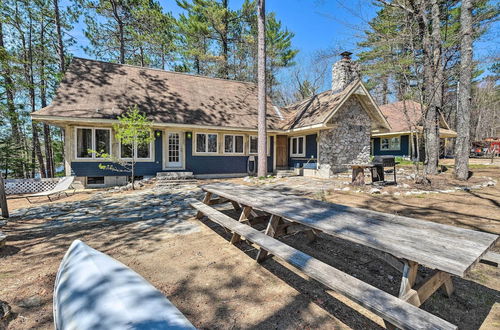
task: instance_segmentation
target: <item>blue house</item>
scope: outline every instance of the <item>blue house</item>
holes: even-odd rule
[[[380,109],[390,125],[391,129],[385,132],[376,132],[372,133],[371,148],[373,155],[389,155],[412,159],[417,158],[417,149],[421,149],[419,153],[421,160],[425,154],[423,142],[423,108],[421,104],[411,100],[406,100],[379,106]],[[456,131],[451,130],[443,116],[440,113],[439,128],[439,135],[441,143],[441,156],[445,156],[450,153],[450,139],[457,137]]]
[[[68,175],[74,175],[87,186],[124,184],[130,174],[99,169],[99,164],[109,164],[109,159],[99,158],[88,150],[101,150],[125,160],[136,156],[136,176],[149,177],[164,172],[186,172],[197,177],[230,177],[248,175],[257,163],[257,88],[253,83],[228,80],[78,58],[73,58],[51,104],[33,113],[32,119],[63,128],[65,139],[65,167]],[[347,167],[349,163],[366,160],[370,153],[370,135],[374,132],[390,131],[389,125],[358,76],[349,76],[351,61],[347,54],[334,67],[334,77],[343,76],[332,83],[332,89],[292,105],[280,108],[267,101],[267,152],[269,173],[305,164],[316,169],[319,176],[327,177]],[[112,125],[117,123],[117,117],[136,105],[153,123],[155,139],[148,145],[125,146],[115,136]]]

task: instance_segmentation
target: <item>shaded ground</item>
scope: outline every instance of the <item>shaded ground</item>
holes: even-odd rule
[[[0,251],[0,300],[8,301],[16,315],[9,323],[9,329],[52,328],[52,290],[58,265],[66,250],[74,239],[78,238],[121,261],[143,276],[166,295],[187,317],[197,328],[229,328],[281,329],[316,328],[332,329],[343,328],[366,329],[379,328],[382,323],[380,319],[277,260],[269,259],[261,266],[252,261],[257,249],[242,242],[237,248],[227,243],[231,235],[211,222],[189,219],[189,214],[183,214],[187,197],[201,198],[199,190],[189,186],[177,189],[168,187],[122,194],[95,194],[83,196],[80,201],[69,203],[64,199],[47,207],[40,204],[23,211],[24,205],[11,205],[18,210],[2,231],[9,235],[7,246]],[[279,181],[286,184],[267,187],[328,200],[338,203],[405,215],[496,233],[500,233],[500,192],[497,186],[477,190],[412,196],[376,195],[348,191],[310,190],[311,183],[297,181],[293,178]],[[424,304],[423,308],[457,325],[462,329],[494,329],[500,327],[500,270],[480,263],[467,279],[454,278],[456,293],[449,299],[438,293]],[[309,244],[302,232],[283,238],[285,242],[379,288],[395,294],[399,287],[399,274],[372,256],[366,248],[324,236]],[[500,168],[478,168],[476,174],[500,179]]]

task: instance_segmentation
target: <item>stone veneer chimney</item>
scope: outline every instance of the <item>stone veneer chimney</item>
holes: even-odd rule
[[[341,92],[348,85],[354,80],[360,77],[358,64],[352,61],[351,58],[352,52],[345,51],[340,54],[342,57],[339,61],[334,64],[332,68],[332,92],[335,93]]]

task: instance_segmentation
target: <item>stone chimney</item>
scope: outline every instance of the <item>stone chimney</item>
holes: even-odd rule
[[[356,79],[360,77],[358,64],[352,61],[351,58],[352,52],[345,51],[340,54],[342,57],[339,61],[334,64],[332,68],[332,92],[336,93],[340,92],[345,89],[346,86]]]

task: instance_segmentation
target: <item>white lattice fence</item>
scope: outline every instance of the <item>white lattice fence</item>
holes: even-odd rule
[[[7,195],[18,194],[31,193],[35,193],[45,191],[52,190],[60,179],[61,178],[42,178],[40,179],[9,179],[5,180],[5,189]]]

